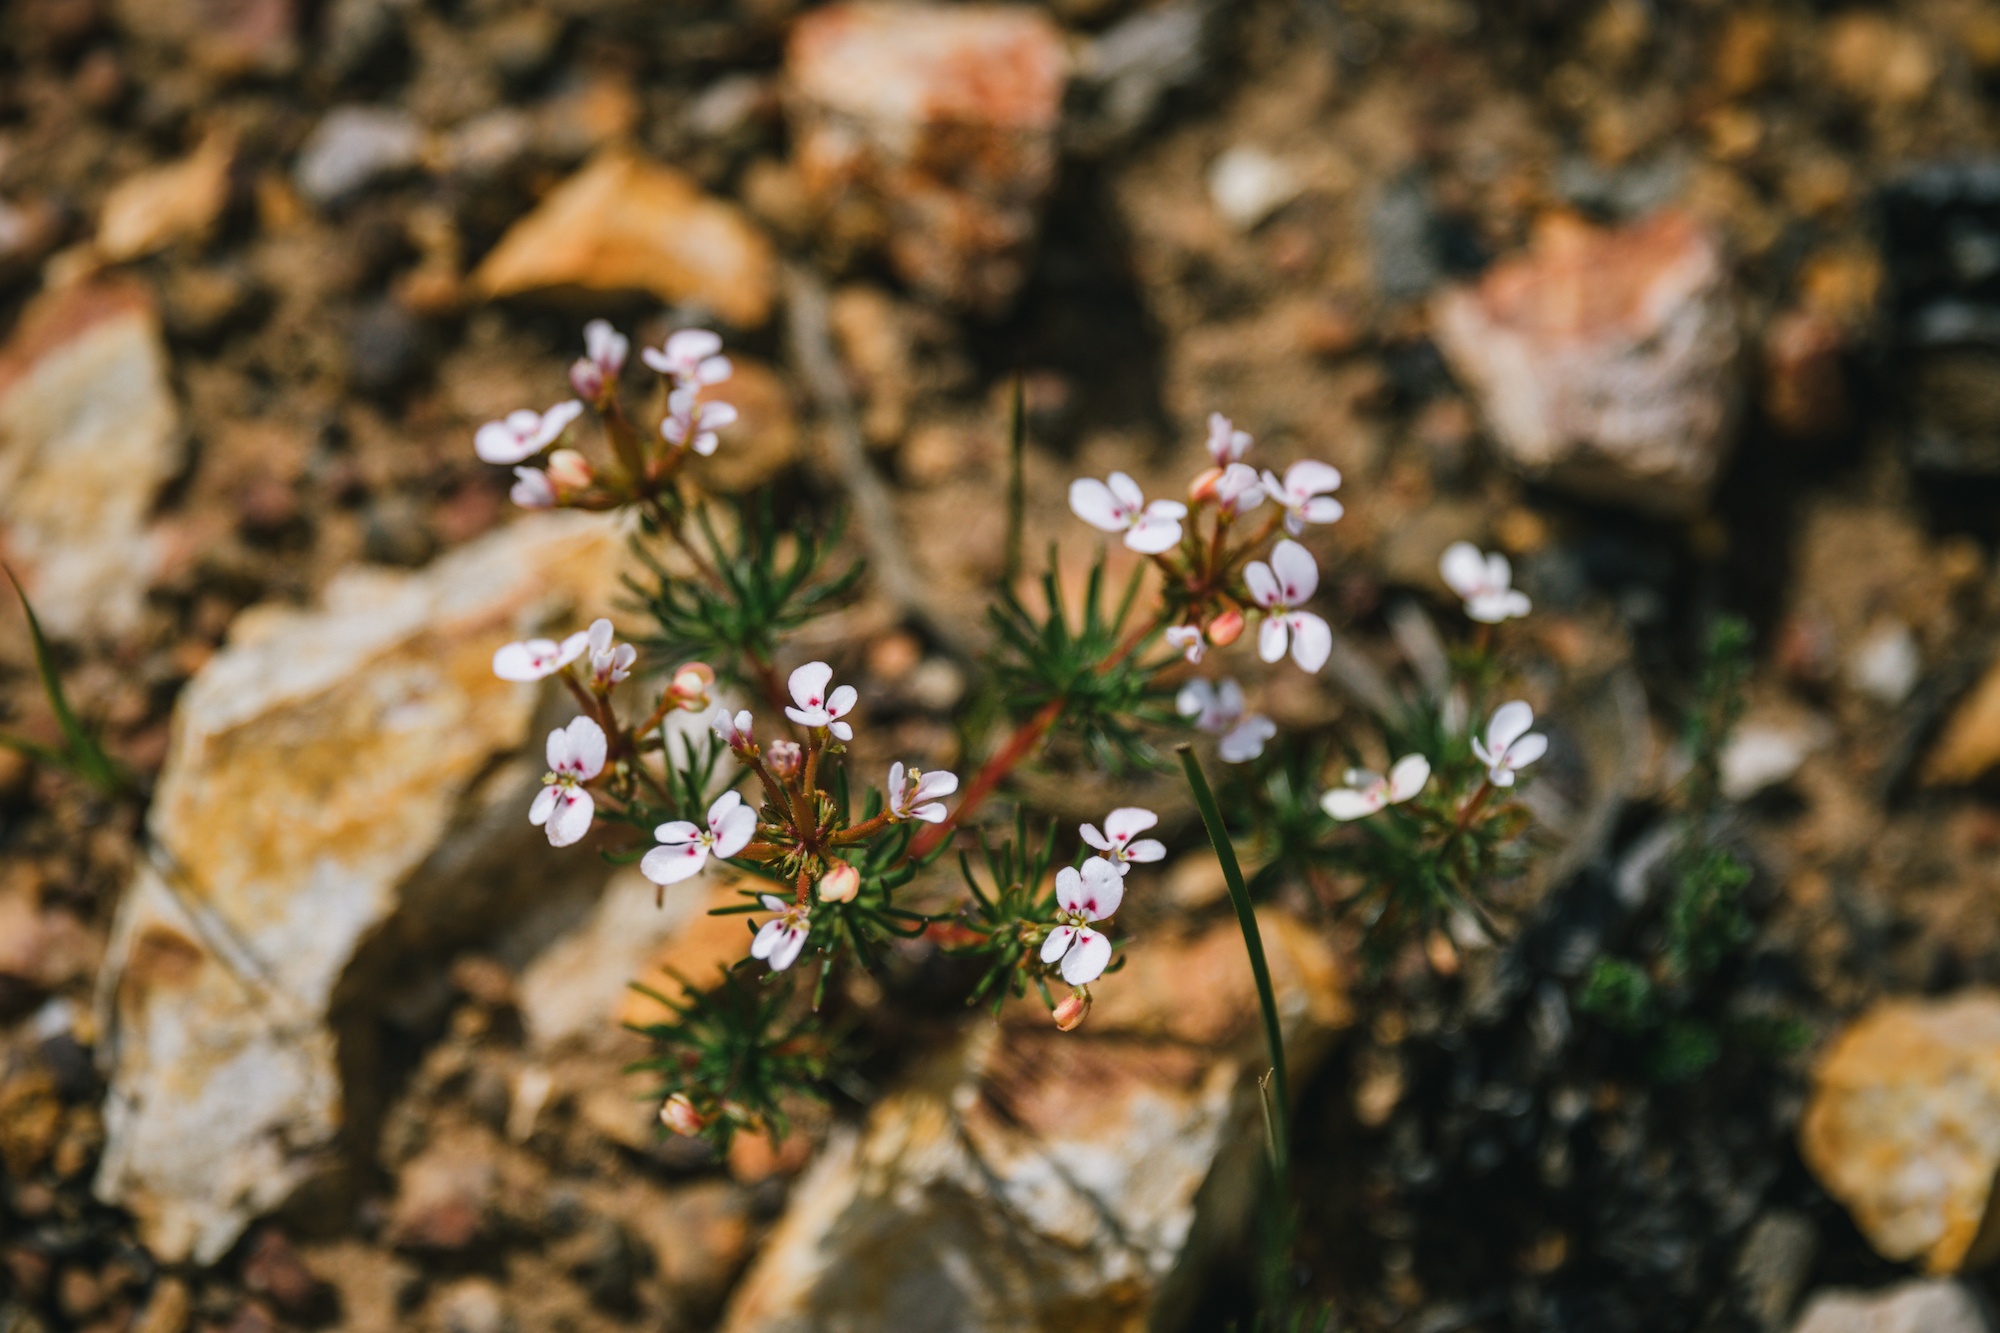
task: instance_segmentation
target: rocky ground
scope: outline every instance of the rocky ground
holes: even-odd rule
[[[2000,6],[1969,0],[1869,6],[1328,0],[1054,0],[1045,8],[814,9],[794,0],[14,0],[0,12],[0,542],[37,604],[76,703],[139,781],[120,794],[0,748],[0,1330],[1028,1328],[1222,1327],[1247,1307],[1252,1007],[1233,929],[1187,810],[1158,794],[1179,860],[1135,878],[1135,962],[1077,1039],[1057,1042],[1038,1015],[947,1019],[953,977],[919,946],[884,981],[904,1018],[870,1032],[864,1072],[782,1144],[745,1138],[727,1155],[656,1133],[619,1021],[647,1018],[624,981],[741,952],[689,895],[663,913],[629,873],[547,859],[519,819],[541,705],[485,673],[494,642],[615,603],[621,542],[591,519],[515,516],[471,432],[509,409],[555,401],[585,318],[605,314],[647,341],[699,319],[729,336],[744,422],[702,475],[718,495],[769,484],[805,512],[889,505],[847,539],[874,567],[866,597],[810,633],[872,702],[863,755],[950,754],[1004,555],[1006,401],[1025,386],[1029,551],[1061,537],[1065,579],[1086,553],[1060,496],[1070,476],[1122,467],[1167,493],[1196,468],[1206,413],[1226,411],[1274,458],[1326,458],[1346,474],[1326,601],[1370,661],[1395,661],[1453,539],[1507,550],[1537,608],[1527,647],[1536,691],[1561,701],[1560,863],[1507,942],[1360,971],[1349,936],[1273,902],[1281,987],[1301,1066],[1301,1281],[1361,1330],[1983,1330],[2000,1130],[2000,673],[1993,543],[2000,537]],[[1693,1064],[1580,1004],[1594,960],[1658,946],[1664,817],[1705,627],[1724,610],[1751,622],[1755,656],[1715,834],[1755,870],[1742,898],[1753,931],[1688,1001],[1718,1046]],[[0,615],[0,724],[54,742],[22,620]],[[1285,677],[1262,700],[1283,722],[1337,726],[1358,698]],[[1028,783],[1042,808],[1092,818],[1103,792],[1060,771]]]

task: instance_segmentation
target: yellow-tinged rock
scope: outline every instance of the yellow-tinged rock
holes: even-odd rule
[[[2000,993],[1980,990],[1940,1002],[1899,1000],[1881,1003],[1840,1035],[1820,1061],[1800,1132],[1802,1155],[1828,1191],[1842,1201],[1874,1248],[1891,1261],[1918,1261],[1932,1273],[1949,1273],[1985,1262],[2000,1251],[2000,1237],[1988,1224],[1996,1173],[2000,1168]]]
[[[113,263],[139,258],[163,249],[181,239],[198,239],[210,230],[228,200],[229,175],[235,152],[234,136],[219,132],[208,137],[192,155],[180,161],[133,174],[114,186],[105,198],[95,243],[101,257]]]
[[[1927,758],[1922,772],[1925,782],[1932,785],[1953,785],[1974,781],[2000,762],[2000,660],[1995,661],[1976,685],[1956,706]]]
[[[567,287],[598,291],[644,290],[671,304],[698,303],[740,328],[761,326],[768,318],[775,285],[775,255],[769,240],[736,205],[705,194],[688,175],[624,149],[609,149],[557,187],[526,216],[513,225],[472,276],[475,287],[489,298]]]

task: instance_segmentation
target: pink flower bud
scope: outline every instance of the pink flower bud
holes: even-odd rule
[[[549,456],[547,469],[549,481],[559,496],[588,489],[595,477],[587,460],[579,452],[569,449],[558,449]]]
[[[708,1123],[685,1094],[675,1093],[666,1099],[660,1111],[660,1119],[663,1125],[674,1133],[686,1136],[698,1135]]]
[[[784,740],[775,740],[765,748],[765,758],[770,769],[779,779],[789,779],[798,773],[802,764],[803,752],[797,743]]]
[[[1244,618],[1240,610],[1232,608],[1214,617],[1207,627],[1208,639],[1217,646],[1227,646],[1232,643],[1240,636],[1245,624]]]
[[[1200,503],[1214,498],[1216,485],[1224,476],[1224,469],[1220,467],[1211,467],[1196,476],[1190,485],[1189,492],[1190,501]]]
[[[689,712],[707,709],[709,702],[709,692],[714,683],[714,671],[703,662],[686,663],[676,670],[669,687],[669,693],[676,701],[676,706]]]
[[[820,881],[817,894],[822,901],[836,903],[852,902],[857,896],[860,884],[860,874],[854,866],[846,862],[835,861]]]
[[[1062,1032],[1072,1031],[1082,1024],[1089,1012],[1091,1000],[1087,990],[1079,989],[1073,991],[1055,1007],[1052,1014],[1056,1027]]]
[[[597,403],[604,391],[606,378],[601,367],[587,356],[574,361],[569,371],[569,383],[578,397],[588,403]]]

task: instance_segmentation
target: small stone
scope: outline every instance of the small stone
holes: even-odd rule
[[[1766,417],[1783,434],[1801,440],[1823,439],[1835,433],[1852,418],[1842,362],[1847,340],[1835,321],[1812,310],[1793,310],[1775,317],[1764,335],[1762,403]]]
[[[1831,1290],[1815,1294],[1792,1333],[1991,1333],[1992,1325],[1979,1299],[1967,1287],[1955,1282],[1932,1280],[1906,1282],[1879,1292]]]
[[[1747,1309],[1760,1328],[1774,1332],[1783,1327],[1811,1273],[1819,1239],[1811,1220],[1801,1213],[1777,1209],[1760,1216],[1752,1226],[1736,1261],[1735,1275]]]
[[[1923,664],[1920,648],[1910,627],[1900,622],[1892,622],[1873,631],[1856,650],[1848,665],[1848,678],[1854,688],[1880,703],[1893,707],[1903,702],[1912,692],[1921,676]]]
[[[1833,84],[1856,99],[1889,108],[1907,107],[1921,101],[1928,93],[1937,76],[1937,62],[1923,34],[1878,12],[1857,9],[1831,19],[1824,28],[1823,49],[1827,70]]]
[[[1668,211],[1623,229],[1605,231],[1562,215],[1544,222],[1528,255],[1495,266],[1478,284],[1447,289],[1432,307],[1437,338],[1454,372],[1472,388],[1504,457],[1525,473],[1576,493],[1652,513],[1687,516],[1703,507],[1732,440],[1741,393],[1736,362],[1741,342],[1731,285],[1718,242],[1687,213]]]
[[[890,294],[872,285],[852,284],[836,290],[829,304],[829,323],[843,357],[866,394],[862,430],[869,444],[883,448],[900,441],[907,431],[914,386],[912,382],[912,338],[908,320]]]
[[[174,1276],[166,1276],[159,1279],[132,1327],[130,1333],[185,1333],[189,1323],[192,1307],[191,1295],[185,1280]]]
[[[281,1312],[310,1321],[314,1315],[326,1312],[332,1289],[309,1269],[283,1233],[274,1227],[267,1227],[258,1234],[243,1262],[241,1277],[246,1290],[269,1299]]]
[[[422,128],[410,114],[392,107],[355,105],[334,108],[319,121],[302,148],[293,174],[297,186],[308,199],[323,207],[334,205],[371,185],[414,168],[422,156],[424,137]]]
[[[17,204],[0,198],[0,278],[9,278],[26,272],[44,257],[61,239],[61,219],[56,209],[43,200]]]
[[[159,555],[146,523],[160,487],[179,470],[183,454],[179,413],[167,381],[167,358],[156,313],[144,289],[124,281],[104,280],[47,292],[29,305],[0,355],[0,533],[47,630],[57,637],[121,634],[135,625]]]
[[[69,911],[37,905],[35,895],[17,882],[0,887],[0,1014],[9,1015],[23,1011],[44,996],[91,971],[95,951],[85,926]]]
[[[1737,725],[1723,749],[1719,761],[1721,789],[1730,800],[1744,800],[1789,781],[1811,753],[1827,744],[1832,737],[1832,727],[1819,717],[1762,717],[1754,715]]]
[[[438,1320],[445,1333],[509,1333],[515,1325],[507,1310],[503,1291],[491,1279],[476,1277],[455,1281],[441,1292],[437,1301]]]
[[[1295,171],[1283,161],[1255,145],[1237,145],[1220,154],[1210,166],[1207,183],[1211,200],[1225,220],[1238,229],[1248,231],[1298,196],[1303,186]]]
[[[115,0],[120,27],[149,43],[186,54],[195,66],[212,74],[228,77],[284,74],[296,65],[299,53],[295,37],[297,16],[294,0]]]
[[[1068,63],[1061,30],[1042,11],[1022,5],[843,3],[811,10],[794,24],[784,63],[796,165],[820,208],[831,211],[852,204],[884,213],[889,260],[904,279],[928,294],[967,307],[991,312],[1005,306],[1023,281],[1043,202],[1055,177],[1059,125]]]
[[[700,1181],[670,1192],[665,1205],[634,1219],[635,1224],[647,1230],[659,1259],[662,1279],[678,1298],[700,1312],[714,1311],[750,1253],[754,1239],[749,1192],[727,1181]]]
[[[672,305],[695,304],[742,328],[760,327],[769,316],[776,280],[775,256],[769,241],[735,204],[707,195],[684,173],[622,149],[611,149],[551,191],[533,211],[513,225],[473,274],[472,283],[489,299],[551,289],[580,288],[591,291],[645,291]]]
[[[142,171],[119,182],[107,195],[100,216],[96,244],[99,254],[112,263],[124,262],[159,251],[182,239],[200,239],[210,231],[228,199],[230,170],[236,153],[233,137],[223,132],[210,135],[192,155],[178,162]]]
[[[401,1168],[399,1188],[386,1234],[391,1244],[410,1250],[450,1252],[463,1250],[481,1238],[488,1229],[497,1181],[490,1157],[471,1144],[449,1143],[431,1148]]]
[[[384,396],[407,385],[422,370],[424,337],[419,322],[395,300],[385,300],[368,304],[357,313],[349,327],[348,346],[350,377],[353,387],[367,395]]]
[[[1926,760],[1922,772],[1924,782],[1934,786],[1957,785],[1972,782],[2000,763],[2000,659],[1996,659],[1950,714]]]
[[[1999,1236],[1981,1239],[2000,1158],[2000,994],[1979,991],[1940,1001],[1893,1000],[1878,1004],[1838,1036],[1818,1062],[1800,1130],[1802,1156],[1829,1193],[1843,1203],[1875,1250],[1893,1262],[1918,1261],[1931,1273],[1949,1273],[1987,1261]]]
[[[656,903],[657,888],[633,870],[614,875],[586,920],[544,946],[523,972],[518,990],[523,1027],[534,1046],[545,1049],[571,1042],[587,1042],[615,1031],[633,980],[654,983],[645,965],[662,946],[698,919],[709,904],[701,893],[670,893]]]

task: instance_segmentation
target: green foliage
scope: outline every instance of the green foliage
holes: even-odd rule
[[[1658,1023],[1657,1001],[1651,979],[1643,969],[1629,960],[1618,958],[1600,958],[1595,963],[1578,1000],[1579,1006],[1622,1033],[1633,1035],[1645,1032]]]
[[[95,734],[83,723],[69,703],[55,664],[53,653],[27,595],[10,568],[5,570],[26,618],[39,679],[62,739],[59,747],[48,747],[12,734],[0,733],[0,745],[16,750],[30,758],[76,775],[107,800],[131,793],[133,784],[130,775],[105,751]]]
[[[1008,996],[1021,997],[1032,979],[1045,1002],[1054,1007],[1036,952],[1057,909],[1051,878],[1057,822],[1052,817],[1037,850],[1030,847],[1024,813],[1017,811],[1013,838],[994,848],[980,834],[980,850],[989,883],[982,885],[968,853],[960,852],[960,870],[971,896],[958,921],[965,939],[945,946],[949,954],[986,958],[988,966],[966,1001],[969,1006],[989,1000],[996,1015]]]
[[[710,990],[698,990],[674,973],[684,992],[675,999],[636,982],[632,988],[665,1006],[672,1017],[647,1025],[627,1025],[650,1042],[656,1054],[629,1066],[626,1073],[652,1073],[660,1078],[655,1098],[662,1101],[675,1094],[686,1095],[709,1122],[705,1134],[725,1150],[737,1129],[763,1130],[780,1139],[790,1129],[783,1103],[792,1096],[824,1100],[822,1088],[832,1044],[811,1014],[793,1017],[795,983],[783,972],[755,981],[732,969]]]
[[[635,541],[634,550],[653,576],[650,587],[626,580],[657,625],[658,632],[645,642],[664,662],[706,661],[722,676],[742,683],[741,662],[769,663],[783,634],[832,608],[852,592],[864,569],[858,561],[836,575],[825,570],[844,523],[839,516],[823,531],[778,523],[769,491],[756,498],[732,502],[735,520],[729,537],[719,532],[707,505],[693,510],[702,545],[688,548],[705,564],[709,578],[687,579],[671,576],[652,551]]]
[[[1054,572],[1055,554],[1051,550],[1050,569],[1041,579],[1049,612],[1039,620],[1007,589],[988,611],[998,638],[992,667],[1008,711],[1024,719],[1059,701],[1063,733],[1083,742],[1097,761],[1107,766],[1144,766],[1154,759],[1136,724],[1168,724],[1173,720],[1153,682],[1164,663],[1145,665],[1138,659],[1154,635],[1128,639],[1126,627],[1147,567],[1137,566],[1118,603],[1108,614],[1104,605],[1104,557],[1091,566],[1078,624],[1073,627]]]

